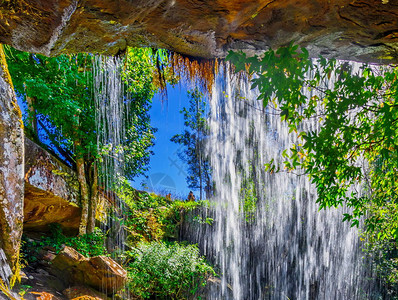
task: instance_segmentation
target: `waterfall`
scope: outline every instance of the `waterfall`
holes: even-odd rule
[[[129,105],[124,99],[124,86],[121,75],[123,59],[118,57],[95,56],[93,65],[94,69],[94,94],[96,113],[97,146],[102,158],[99,168],[99,187],[105,197],[112,202],[114,215],[108,215],[106,222],[106,230],[109,230],[107,242],[107,247],[109,251],[124,251],[125,233],[122,227],[121,219],[125,204],[118,198],[114,192],[124,174],[124,159],[123,142],[125,138],[125,128],[127,105]]]
[[[215,195],[201,218],[210,217],[214,219],[213,225],[204,224],[188,225],[182,237],[198,244],[202,251],[218,269],[221,280],[220,288],[210,288],[205,299],[233,299],[237,300],[264,299],[355,300],[374,299],[375,286],[361,248],[359,230],[342,221],[344,208],[320,210],[316,200],[316,190],[305,175],[286,172],[270,173],[265,171],[264,165],[272,159],[277,163],[283,163],[282,150],[290,148],[295,141],[294,135],[290,134],[288,127],[271,107],[264,108],[262,102],[257,99],[258,92],[250,88],[249,80],[241,75],[231,74],[227,66],[218,74],[210,101],[210,116],[209,121],[210,135],[207,150],[211,162],[213,179],[215,183]],[[319,120],[314,119],[303,125],[307,128],[317,128]]]
[[[117,177],[122,176],[124,167],[123,166],[124,160],[122,143],[125,135],[124,128],[124,119],[125,105],[123,99],[123,85],[121,77],[122,59],[117,57],[110,57],[96,56],[94,59],[94,95],[96,111],[97,139],[97,143],[100,152],[104,153],[102,165],[103,175],[100,184],[105,190],[109,190],[113,188]]]

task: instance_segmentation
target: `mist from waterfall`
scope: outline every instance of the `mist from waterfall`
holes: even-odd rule
[[[264,108],[262,102],[257,99],[258,91],[251,89],[247,77],[231,73],[227,65],[218,74],[210,101],[209,135],[207,153],[211,162],[215,193],[207,209],[202,211],[202,218],[214,218],[213,224],[186,224],[182,238],[198,244],[204,254],[218,269],[221,280],[220,287],[211,287],[205,299],[233,299],[238,300],[261,299],[279,300],[283,299],[350,300],[378,299],[374,281],[370,272],[369,263],[361,249],[360,234],[358,228],[351,228],[349,222],[342,222],[344,208],[320,210],[316,200],[316,191],[306,175],[282,171],[277,173],[265,172],[265,164],[273,159],[276,164],[283,165],[282,151],[291,147],[296,140],[295,134],[290,134],[286,122],[281,121],[278,111],[271,107]],[[321,121],[314,118],[302,125],[307,130],[316,130]],[[334,76],[324,85],[333,85]],[[353,69],[358,70],[358,65],[353,64]],[[307,91],[311,97],[315,91]]]

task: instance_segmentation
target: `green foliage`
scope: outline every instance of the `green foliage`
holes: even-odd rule
[[[240,209],[244,214],[246,222],[253,222],[255,218],[255,214],[257,205],[257,193],[255,184],[253,178],[249,177],[244,177],[242,184],[242,187],[240,192],[241,196],[241,202]]]
[[[176,239],[178,234],[179,226],[181,224],[184,212],[192,210],[202,204],[199,202],[186,202],[177,200],[173,200],[169,195],[165,197],[154,194],[135,190],[127,182],[119,186],[118,196],[129,206],[124,212],[125,216],[124,224],[128,229],[130,234],[128,238],[129,245],[136,246],[140,241],[157,241],[169,239]]]
[[[22,298],[25,294],[29,293],[28,292],[32,287],[33,286],[25,285],[21,285],[18,293]]]
[[[198,223],[204,225],[202,224],[212,225],[214,221],[214,219],[210,217],[205,217],[205,218],[199,215],[195,215],[197,216],[194,216],[192,220]]]
[[[208,277],[215,274],[213,268],[206,263],[203,257],[200,256],[198,247],[194,245],[189,245],[185,246],[178,243],[167,244],[162,242],[153,242],[151,243],[142,243],[129,254],[132,260],[128,265],[129,289],[132,294],[140,299],[145,299],[149,298],[153,295],[160,299],[184,299],[195,294],[201,286],[204,286]]]
[[[134,189],[127,180],[119,182],[117,193],[118,197],[126,203],[130,209],[135,210],[154,208],[157,208],[161,206],[166,206],[172,203],[171,197],[167,196],[165,197],[158,195],[154,193],[150,193]]]
[[[208,130],[206,116],[206,103],[201,92],[197,88],[192,92],[188,92],[188,96],[190,101],[189,109],[184,107],[180,112],[184,115],[184,123],[185,129],[183,133],[175,135],[171,138],[172,142],[179,144],[183,146],[183,150],[179,151],[178,155],[188,166],[188,175],[186,179],[189,188],[195,189],[199,189],[200,193],[200,200],[203,200],[203,192],[205,190],[208,195],[212,188],[211,174],[211,170],[208,158],[204,156],[204,141],[207,135]]]
[[[376,234],[366,234],[366,242],[365,249],[369,254],[372,259],[373,259],[374,263],[372,267],[380,279],[382,284],[385,288],[386,296],[388,296],[388,299],[398,299],[398,251],[397,242],[393,240],[386,240],[388,239],[380,240]]]
[[[151,100],[158,89],[154,84],[154,77],[156,72],[156,68],[154,60],[158,54],[163,50],[159,50],[153,54],[152,49],[144,48],[129,48],[126,55],[125,64],[122,73],[122,78],[125,84],[125,88],[129,110],[125,112],[126,118],[126,138],[123,144],[125,164],[125,176],[131,180],[136,176],[146,171],[150,156],[152,153],[149,149],[153,144],[155,128],[150,125],[150,119],[149,110],[151,107]]]
[[[39,256],[41,250],[45,247],[54,249],[56,253],[63,249],[63,245],[68,246],[73,248],[85,256],[90,257],[102,255],[106,255],[107,251],[105,247],[105,234],[98,228],[92,233],[74,237],[68,237],[63,234],[61,228],[58,224],[54,224],[51,228],[51,235],[47,236],[43,236],[38,240],[31,239],[24,236],[22,248],[23,257],[30,263],[36,262]]]
[[[375,68],[371,66],[363,66],[360,72],[353,72],[349,63],[340,63],[334,60],[327,60],[321,57],[316,64],[310,59],[306,49],[291,45],[274,51],[267,51],[264,56],[247,58],[244,53],[230,53],[228,57],[235,65],[238,71],[244,70],[249,63],[249,72],[257,75],[252,80],[252,88],[259,88],[259,97],[266,107],[271,106],[279,110],[281,118],[289,124],[290,132],[297,133],[298,141],[291,149],[283,152],[287,159],[284,168],[289,171],[297,169],[304,170],[316,186],[318,194],[318,201],[321,208],[345,205],[352,208],[352,213],[344,214],[344,220],[350,221],[353,226],[358,226],[361,218],[365,219],[366,231],[377,232],[378,239],[398,238],[398,211],[397,207],[398,177],[398,121],[398,69],[393,67]],[[321,125],[318,131],[305,131],[301,125],[304,120],[317,120]],[[362,195],[354,189],[356,184],[366,185],[368,195]],[[267,165],[270,172],[283,170],[283,168],[271,162]],[[323,83],[328,82],[333,74],[338,79],[327,88]],[[319,95],[306,93],[315,89]],[[312,79],[305,76],[307,72],[312,72]]]
[[[89,128],[93,128],[94,112],[92,108],[91,91],[87,88],[92,81],[92,72],[85,72],[85,66],[91,66],[91,56],[81,54],[74,56],[61,56],[54,58],[48,58],[40,55],[36,55],[8,48],[7,55],[10,71],[16,92],[26,100],[26,96],[34,100],[34,109],[39,113],[43,115],[43,122],[47,121],[58,129],[66,139],[60,139],[60,146],[66,149],[71,149],[73,146],[73,141],[77,139],[82,139],[87,133],[87,143],[83,145],[81,151],[84,149],[95,154],[96,148],[96,137],[94,132],[86,130]],[[25,124],[29,127],[29,123]]]

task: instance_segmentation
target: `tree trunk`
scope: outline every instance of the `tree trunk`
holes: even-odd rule
[[[98,202],[98,173],[96,164],[95,163],[93,167],[92,178],[92,182],[90,194],[89,212],[87,229],[87,233],[91,233],[94,231],[95,227],[96,214],[96,210]]]
[[[0,43],[0,147],[0,247],[3,248],[14,274],[18,273],[18,264],[19,254],[23,225],[24,176],[24,137],[22,117],[13,88],[5,57],[2,45]]]
[[[89,208],[89,202],[90,198],[89,191],[89,187],[87,182],[85,169],[85,165],[83,157],[77,157],[76,162],[78,176],[78,180],[80,185],[81,207],[82,208],[81,219],[79,227],[79,235],[83,235],[87,233],[88,214]]]
[[[64,157],[65,161],[65,162],[69,163],[72,168],[75,167],[76,169],[76,163],[72,156],[72,154],[64,150],[61,146],[57,145],[57,143],[51,135],[51,134],[47,127],[39,120],[37,120],[37,124],[40,125],[40,126],[47,135],[48,139],[52,142],[53,145],[60,154]]]

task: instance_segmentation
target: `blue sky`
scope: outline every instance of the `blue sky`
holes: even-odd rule
[[[155,145],[151,150],[155,153],[151,158],[150,165],[150,169],[147,173],[148,179],[142,176],[137,178],[132,184],[137,189],[153,191],[163,193],[170,193],[179,197],[186,198],[190,190],[187,186],[186,181],[186,166],[178,157],[177,153],[181,146],[170,141],[171,137],[176,134],[181,133],[184,129],[184,119],[180,112],[183,107],[188,107],[189,103],[187,95],[188,90],[186,84],[180,84],[173,87],[168,85],[168,100],[162,102],[160,95],[156,95],[153,100],[153,104],[150,113],[153,127],[159,129],[155,134]]]
[[[155,135],[155,146],[151,149],[154,153],[150,160],[149,171],[145,172],[148,177],[143,176],[137,177],[132,184],[133,187],[140,190],[146,190],[164,194],[170,193],[174,196],[185,199],[190,191],[186,183],[186,164],[179,159],[177,154],[181,146],[170,141],[171,137],[176,134],[181,133],[184,129],[184,119],[180,112],[183,107],[188,107],[189,103],[187,95],[188,88],[186,84],[179,84],[174,87],[168,85],[167,89],[168,95],[167,101],[162,101],[162,97],[158,94],[154,97],[151,110],[150,111],[152,126],[158,129]],[[18,103],[25,115],[27,112],[27,105],[18,96]]]

